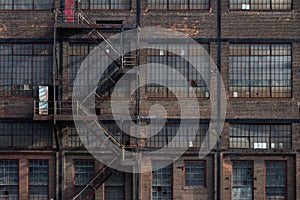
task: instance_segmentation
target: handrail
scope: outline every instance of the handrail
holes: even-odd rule
[[[34,115],[36,116],[41,115],[39,116],[53,115],[55,114],[60,116],[61,115],[74,115],[78,116],[79,115],[78,108],[79,102],[77,101],[34,101]],[[75,104],[77,105],[76,108],[75,112],[73,112],[73,105]]]

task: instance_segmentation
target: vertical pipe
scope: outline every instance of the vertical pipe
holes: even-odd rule
[[[222,46],[221,39],[222,35],[221,30],[222,32],[221,25],[221,17],[222,11],[221,6],[222,6],[221,2],[223,1],[219,0],[218,0],[217,13],[217,38],[218,43],[217,58],[217,65],[219,72],[219,76],[217,76],[217,128],[218,134],[221,130],[220,129],[221,109],[220,95],[221,89],[220,90],[221,82],[220,77],[222,73],[221,72],[221,50]],[[221,200],[221,166],[220,147],[220,138],[217,143],[217,200]]]
[[[137,127],[136,133],[139,134],[140,118],[140,91],[139,86],[140,82],[139,77],[139,53],[139,44],[140,40],[139,36],[140,20],[140,0],[136,0],[136,31],[138,39],[137,40],[137,48],[138,50],[136,52],[136,87],[136,109],[135,114],[136,112],[136,120],[138,128]],[[136,200],[139,200],[140,175],[137,170],[135,176],[135,180],[136,188],[135,186],[136,192],[135,197],[136,195]],[[140,140],[138,135],[136,138],[136,152],[139,153],[139,146]],[[136,161],[139,171],[140,166],[140,162],[138,157]]]
[[[54,126],[56,123],[56,70],[57,72],[56,67],[57,66],[56,59],[56,42],[57,26],[57,18],[58,13],[59,12],[55,11],[55,17],[54,28],[53,32],[54,32],[53,36],[53,40],[52,63],[52,71],[53,87],[53,99],[54,107],[53,105],[54,113]]]

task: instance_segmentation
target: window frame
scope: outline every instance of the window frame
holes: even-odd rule
[[[50,195],[49,184],[50,186],[50,172],[49,159],[29,159],[27,160],[28,172],[28,177],[27,175],[28,183],[27,189],[28,191],[28,199],[30,199],[30,173],[29,166],[30,168],[29,163],[32,161],[46,161],[47,163],[48,168],[47,175],[48,173],[47,182],[47,198],[45,199],[49,199]]]
[[[184,160],[184,187],[187,188],[195,189],[196,188],[206,188],[207,186],[207,182],[206,171],[207,173],[206,164],[206,160]],[[195,186],[187,186],[186,181],[187,183],[186,171],[187,167],[186,166],[187,162],[194,162],[203,163],[203,169],[204,169],[203,173],[204,183],[203,185]]]
[[[73,195],[76,195],[77,194],[75,180],[75,173],[76,175],[75,169],[75,165],[76,161],[78,161],[82,162],[86,161],[89,162],[87,161],[93,162],[93,175],[92,179],[95,176],[96,172],[96,163],[95,159],[82,159],[78,158],[80,159],[75,158],[74,160],[73,158],[73,163],[72,178],[72,191]],[[88,197],[92,199],[94,200],[95,198],[95,194],[92,195]]]
[[[15,4],[14,1],[15,0],[12,0],[12,3],[8,5],[11,6],[11,9],[2,9],[1,6],[7,5],[4,2],[2,5],[0,1],[0,10],[2,12],[10,12],[14,11],[19,12],[23,12],[38,11],[42,11],[46,12],[47,10],[47,12],[52,9],[54,8],[54,0],[51,0],[52,2],[51,6],[49,8],[45,9],[35,9],[35,5],[48,5],[46,4],[35,4],[36,1],[39,1],[37,0],[31,0],[32,9],[15,9],[15,6],[17,5],[19,6],[24,4]]]
[[[154,173],[153,168],[153,163],[156,162],[169,162],[166,160],[151,160],[151,181],[150,200],[153,200],[153,171]],[[170,164],[165,167],[168,167],[170,166],[171,168],[171,187],[170,185],[171,189],[171,199],[173,199],[174,195],[173,188],[174,184],[173,180],[174,182],[174,170],[173,172],[174,168],[172,161]],[[164,168],[157,169],[160,170],[161,170],[165,168],[164,166]]]
[[[269,176],[265,175],[267,174],[267,165],[265,164],[270,163],[284,163],[285,167],[285,172],[284,170],[285,178],[285,195],[286,193],[284,200],[287,200],[288,198],[288,189],[287,191],[288,184],[288,180],[287,182],[288,177],[288,173],[287,168],[288,168],[287,164],[288,164],[287,160],[265,160],[264,163],[264,176],[265,174],[264,180],[264,196],[266,200],[268,200],[267,195],[267,177]],[[279,187],[275,187],[275,188],[279,188]],[[280,188],[284,188],[282,187],[280,187]]]
[[[11,143],[6,146],[2,146],[2,148],[12,148],[19,149],[26,148],[30,149],[47,148],[51,148],[53,144],[53,140],[52,135],[53,131],[50,123],[25,123],[21,122],[15,123],[7,122],[9,123],[2,122],[4,123],[0,123],[0,128],[5,127],[3,134],[0,130],[0,138],[3,137],[8,137],[11,139],[6,139]],[[15,139],[16,137],[19,138],[23,138],[23,142],[22,145],[17,144],[21,141]],[[43,143],[48,142],[46,143],[50,145],[35,145],[36,142]],[[25,132],[21,132],[21,134],[17,134],[15,133],[20,133],[19,130],[23,130]],[[30,145],[25,145],[26,143],[30,143]],[[9,132],[7,132],[8,127],[9,128]],[[23,125],[28,125],[24,127]],[[30,138],[29,140],[24,140],[27,139]],[[47,136],[47,140],[45,139]]]
[[[83,11],[114,11],[118,12],[122,11],[126,11],[130,12],[131,9],[132,11],[132,0],[127,0],[129,1],[128,8],[115,8],[117,9],[112,8],[111,9],[112,5],[117,5],[121,7],[121,5],[125,7],[128,4],[124,3],[125,4],[113,4],[113,0],[109,0],[108,8],[91,8],[91,0],[85,0],[87,1],[86,3],[88,4],[84,4],[83,0],[82,0],[82,4],[81,7]],[[105,3],[98,2],[99,3],[94,5],[98,6],[105,6]],[[118,3],[119,3],[123,0],[118,0]]]
[[[164,55],[158,55],[154,54],[158,49],[153,48],[149,48],[147,52],[147,64],[156,63],[165,65],[169,66],[175,61],[171,58],[179,58],[183,60],[187,65],[181,65],[178,69],[183,69],[187,68],[187,74],[182,74],[190,83],[189,87],[203,89],[206,91],[200,91],[200,93],[206,93],[202,96],[198,96],[199,91],[194,90],[193,93],[196,94],[197,99],[210,99],[211,96],[209,88],[210,83],[211,79],[210,67],[203,76],[206,76],[209,80],[208,85],[204,80],[200,73],[200,79],[196,81],[204,81],[206,87],[199,85],[201,86],[195,85],[197,86],[191,86],[191,81],[195,80],[190,78],[194,75],[199,76],[199,72],[193,73],[193,69],[197,70],[187,61],[179,55],[173,53],[167,50],[167,51],[163,50]],[[148,91],[152,88],[161,88],[156,86],[145,86],[145,95],[149,100],[154,99],[176,99],[176,96],[171,93],[173,92],[166,88],[165,91],[166,95],[153,96],[151,91]],[[183,45],[187,48],[187,52],[185,56],[190,57],[196,56],[190,53],[193,49],[190,49],[190,44],[188,43],[161,43],[151,42],[151,45],[164,45],[168,49],[176,48],[176,45]],[[209,42],[199,43],[198,44],[202,46],[202,48],[206,51],[207,55],[200,55],[203,56],[209,56],[210,58],[210,53],[211,47]],[[147,81],[152,79],[156,79],[155,74],[150,72],[147,67],[146,76]],[[191,98],[190,91],[186,91],[187,96],[182,96],[179,98],[186,99]],[[171,83],[167,83],[167,85],[171,85],[171,87],[178,88],[186,88],[181,86],[172,86]],[[157,61],[149,61],[150,56],[152,60],[154,58],[160,59]],[[165,57],[165,63],[158,62]],[[169,75],[166,71],[167,81],[169,76]],[[175,69],[177,68],[173,68],[171,65],[171,68]],[[206,96],[207,92],[208,96]]]
[[[17,184],[17,197],[19,200],[20,194],[19,194],[20,192],[20,180],[19,182],[20,174],[20,164],[18,159],[0,159],[0,161],[13,161],[17,163],[17,175],[18,179]],[[2,185],[5,186],[11,186],[9,185],[5,184],[7,185]]]
[[[230,123],[229,128],[229,141],[228,145],[230,149],[262,149],[266,150],[271,149],[279,150],[277,149],[283,150],[287,150],[292,148],[292,124],[279,123],[273,124],[258,124],[250,123],[252,124],[246,123]],[[255,126],[255,125],[259,125],[270,128],[269,129],[268,132],[269,135],[267,137],[251,136],[251,126]],[[276,126],[288,126],[290,129],[290,135],[286,137],[277,137],[271,134],[275,131],[271,128]],[[247,127],[247,131],[246,129],[247,135],[245,136],[246,135],[233,136],[232,137],[230,129],[232,126],[230,125],[239,125]],[[232,145],[231,139],[233,138],[239,138],[239,139],[243,138],[247,138],[248,140],[248,147],[232,147],[231,143]],[[255,142],[252,142],[260,138],[267,139],[269,144],[270,145],[265,148],[252,148],[252,144],[254,145]],[[289,143],[289,147],[284,147],[280,148],[276,147],[272,148],[272,139],[277,139],[279,138],[284,139],[288,138],[290,143],[284,142],[280,142],[288,146]],[[279,143],[280,143],[279,141],[276,142],[275,145]]]
[[[159,132],[152,136],[147,138],[147,148],[160,148],[166,145],[171,144],[169,140],[169,137],[173,137],[177,136],[172,134],[174,133],[171,131],[175,128],[178,132],[178,129],[180,124],[178,123],[165,123],[163,127]],[[198,126],[199,135],[197,138],[197,133],[195,136],[192,142],[193,142],[193,146],[187,148],[192,149],[196,149],[203,148],[210,145],[208,145],[210,141],[208,139],[207,143],[202,143],[204,142],[206,137],[209,133],[209,124],[207,123],[199,123]],[[182,143],[176,143],[175,146],[170,146],[167,148],[186,148],[186,146],[183,146]],[[148,126],[147,131],[147,135],[150,131],[151,134],[151,131]],[[185,135],[187,139],[189,136],[188,131]],[[199,147],[197,144],[199,140],[201,144]],[[193,123],[187,123],[187,125],[193,125]],[[162,141],[161,138],[165,138]],[[196,142],[195,146],[194,144],[195,140]]]
[[[123,194],[124,196],[123,200],[127,199],[126,198],[126,184],[125,186],[126,180],[126,174],[127,173],[123,172],[120,171],[121,174],[123,174],[124,180],[123,179],[123,184],[121,185],[107,185],[107,183],[103,183],[104,187],[103,190],[104,200],[107,200],[107,197],[106,192],[107,188],[105,187],[124,187],[124,189]]]
[[[186,9],[175,9],[169,8],[170,6],[169,0],[167,0],[167,3],[165,4],[154,4],[153,3],[154,7],[167,7],[164,9],[165,8],[151,8],[152,3],[148,2],[152,0],[147,0],[147,9],[148,7],[150,11],[157,12],[165,11],[170,12],[182,11],[187,12],[200,12],[198,11],[206,12],[210,11],[211,7],[211,0],[208,0],[208,5],[207,3],[208,8],[200,8],[196,9],[190,8],[191,4],[190,5],[190,0],[186,0],[189,2],[187,4],[183,4],[183,5],[187,5],[188,8]],[[205,4],[202,6],[206,6]],[[160,0],[155,0],[158,1]],[[180,5],[182,5],[181,3]]]
[[[266,99],[289,99],[293,97],[293,43],[289,42],[278,42],[274,43],[266,42],[262,41],[264,42],[230,42],[229,45],[229,49],[228,62],[229,66],[228,73],[228,86],[229,98],[232,99]],[[291,81],[290,87],[289,96],[278,97],[273,95],[278,93],[277,91],[277,93],[272,90],[272,84],[269,85],[271,86],[265,86],[263,87],[267,87],[270,93],[269,97],[262,97],[252,96],[251,94],[255,87],[259,87],[258,86],[250,85],[250,84],[243,86],[239,86],[231,85],[230,72],[231,64],[230,59],[233,57],[245,57],[249,58],[249,61],[245,62],[249,64],[248,70],[251,70],[251,64],[253,60],[251,62],[251,58],[256,57],[263,58],[267,56],[271,57],[270,58],[270,61],[268,67],[269,71],[265,72],[266,75],[271,76],[274,69],[273,67],[272,69],[272,57],[274,56],[272,53],[272,46],[276,46],[277,45],[286,45],[290,46],[289,55],[274,55],[277,56],[290,56],[290,62],[291,66],[290,71],[291,76],[289,80]],[[244,45],[248,45],[248,55],[231,55],[231,45],[237,45],[241,46]],[[256,46],[254,45],[269,45],[269,55],[253,54],[251,52],[252,50],[252,46]],[[247,93],[249,93],[248,96],[242,96],[234,97],[233,92],[232,90],[231,92],[231,87],[240,88],[244,87],[247,88]],[[253,73],[248,72],[247,77],[247,79],[242,79],[245,81],[251,81],[251,74]],[[283,85],[278,87],[287,87]],[[237,68],[241,70],[241,67]],[[233,73],[233,75],[235,74],[237,73]],[[260,63],[262,62],[261,60]]]
[[[8,53],[3,54],[2,55],[0,51],[0,57],[4,56],[3,57],[8,64],[7,66],[3,66],[3,69],[0,68],[0,75],[2,76],[6,75],[10,77],[4,80],[11,83],[0,84],[0,87],[6,87],[11,89],[9,90],[0,90],[0,98],[27,98],[38,97],[38,86],[45,86],[52,87],[53,85],[52,69],[53,61],[52,56],[53,58],[53,44],[48,42],[13,42],[7,43],[1,42],[0,45],[6,45],[10,48]],[[18,66],[22,63],[21,60],[25,57],[30,58],[30,60],[24,62],[30,66],[25,66],[24,70],[20,72],[21,66]],[[17,49],[23,45],[30,45],[30,51],[23,52],[21,51],[25,49]],[[18,87],[18,86],[27,85],[30,88],[26,89],[15,89]],[[48,52],[43,54],[35,52],[41,50]],[[11,69],[10,73],[4,70],[9,68]],[[28,81],[25,85],[24,81],[25,79]],[[28,75],[32,76],[29,78],[25,78]],[[2,65],[0,62],[0,66]],[[46,51],[49,50],[49,52]]]
[[[78,59],[82,64],[82,61],[84,61],[97,45],[92,42],[89,41],[85,42],[69,42],[68,44],[68,48],[67,53],[68,59],[65,63],[69,65],[68,72],[68,76],[67,74],[68,79],[67,84],[66,83],[69,92],[73,91],[74,82],[76,78],[77,73],[81,66],[81,63],[78,67]],[[118,95],[114,92],[115,96],[114,98],[123,99],[128,99],[129,97],[130,88],[130,84],[128,83],[125,88],[129,90],[119,91]],[[110,99],[114,87],[111,87],[103,96],[99,97],[96,98],[98,99]],[[85,86],[84,87],[88,88],[89,91],[92,91],[94,88],[93,84],[85,85],[78,84],[79,87]],[[92,66],[90,67],[85,65],[85,67],[89,69],[86,75],[89,76],[89,74],[88,73],[93,71],[94,67]],[[77,52],[80,51],[80,53]],[[80,81],[78,78],[77,81],[79,80]]]
[[[232,171],[231,186],[231,200],[233,199],[232,193],[233,193],[234,184],[233,171],[233,164],[234,162],[236,163],[240,163],[242,162],[247,163],[245,162],[251,163],[252,175],[251,173],[252,179],[251,178],[252,186],[251,185],[252,194],[251,192],[252,200],[254,200],[254,179],[255,181],[254,176],[254,161],[252,160],[233,160],[231,161],[232,165]],[[241,187],[236,187],[236,188],[240,188]]]
[[[232,0],[228,0],[228,7],[229,11],[234,11],[232,12],[236,11],[251,12],[290,12],[294,10],[294,0],[291,0],[291,8],[287,9],[272,9],[273,1],[274,0],[269,0],[270,5],[270,9],[251,9],[251,0],[249,0],[249,4],[250,8],[248,9],[233,9],[232,10],[230,1]],[[238,3],[237,5],[239,5]]]

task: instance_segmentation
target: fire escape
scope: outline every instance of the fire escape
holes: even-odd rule
[[[54,30],[53,59],[53,72],[54,98],[53,103],[49,103],[48,108],[53,118],[54,122],[57,120],[69,120],[67,114],[71,115],[73,102],[65,102],[57,101],[57,90],[55,86],[60,80],[58,59],[57,36],[58,31],[63,31],[66,29],[70,29],[79,30],[86,34],[95,44],[105,44],[105,46],[109,48],[109,51],[105,51],[109,58],[111,52],[112,53],[120,58],[114,60],[105,71],[99,82],[95,93],[90,93],[90,95],[94,95],[100,97],[110,90],[125,72],[126,69],[130,69],[136,65],[137,59],[135,55],[133,57],[130,53],[126,54],[117,50],[114,46],[100,30],[102,28],[110,29],[112,28],[119,29],[120,33],[124,32],[125,26],[123,21],[109,21],[97,20],[96,22],[92,20],[80,9],[73,9],[65,10],[56,9],[54,12],[55,19]],[[112,160],[110,164],[117,162],[121,162],[122,165],[132,165],[130,161],[126,162],[124,153],[126,146],[121,143],[99,120],[91,121],[82,120],[86,123],[88,123],[89,131],[93,133],[96,137],[100,128],[106,137],[97,138],[101,141],[101,146],[108,149],[115,154],[115,159]],[[87,183],[85,187],[72,198],[74,200],[88,199],[114,172],[112,168],[105,166]],[[88,111],[84,106],[78,105],[77,117],[88,117]],[[41,102],[35,102],[35,106],[34,113],[37,120],[43,118],[38,107]],[[128,26],[126,27],[129,29],[135,28],[135,26]],[[108,145],[108,141],[112,144],[114,145]],[[49,117],[49,114],[43,117]],[[67,115],[63,116],[65,112]]]

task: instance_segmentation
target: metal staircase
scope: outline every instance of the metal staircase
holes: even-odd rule
[[[60,23],[75,23],[80,25],[86,32],[89,38],[93,40],[97,44],[101,44],[99,46],[108,57],[111,58],[112,62],[106,69],[98,84],[97,88],[86,97],[82,104],[77,105],[79,116],[89,116],[90,114],[87,108],[83,105],[85,101],[93,95],[100,97],[112,88],[125,72],[125,70],[132,68],[136,65],[137,60],[135,54],[133,57],[130,53],[126,54],[115,48],[112,42],[102,33],[97,28],[97,24],[88,18],[82,10],[78,9],[72,11],[72,15],[68,17],[64,16],[65,12],[60,10],[56,10],[55,15],[55,27]],[[114,158],[109,165],[102,168],[89,182],[85,187],[72,198],[74,200],[83,200],[89,198],[114,172],[113,168],[108,167],[118,162],[124,165],[130,165],[130,161],[126,160],[125,163],[125,146],[121,144],[115,136],[98,120],[91,121],[81,120],[88,128],[91,134],[101,141],[101,147],[104,147],[108,149],[114,154]],[[99,134],[99,130],[101,129],[104,134]],[[121,32],[123,33],[124,29],[122,28]],[[60,28],[64,28],[62,24]]]

